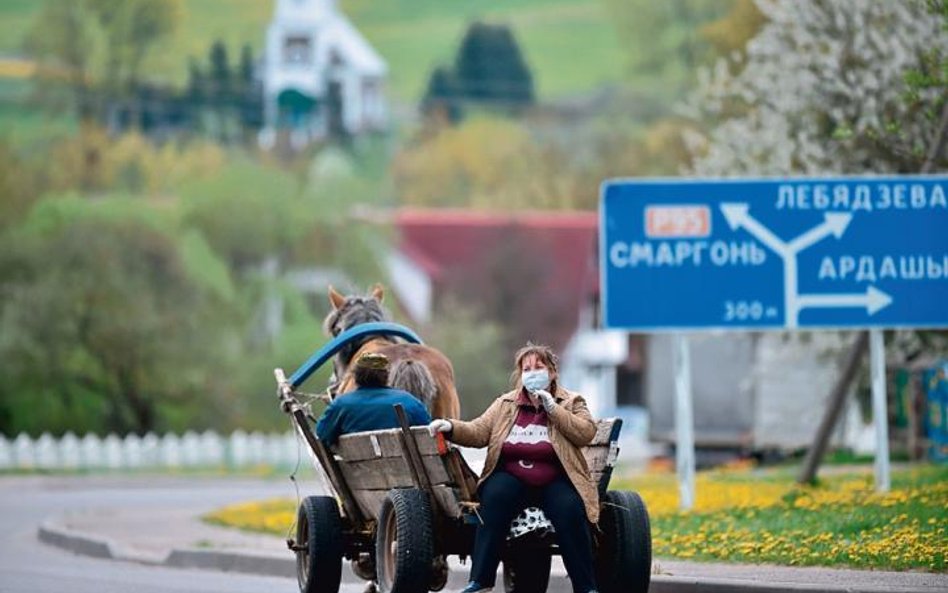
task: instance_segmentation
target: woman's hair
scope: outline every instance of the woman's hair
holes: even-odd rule
[[[521,377],[523,361],[530,355],[535,355],[547,368],[551,375],[558,375],[558,357],[550,347],[542,344],[535,344],[531,342],[527,342],[525,346],[519,349],[514,356],[514,367],[510,379],[511,386],[517,388],[521,387]],[[552,378],[549,390],[551,394],[555,394],[557,387],[556,378]]]
[[[387,386],[388,382],[390,365],[388,359],[385,355],[378,353],[365,353],[356,360],[353,370],[353,378],[356,384],[361,387],[382,387]]]

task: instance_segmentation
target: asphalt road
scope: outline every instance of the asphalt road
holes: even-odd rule
[[[37,538],[37,526],[46,519],[71,511],[109,507],[123,509],[139,509],[146,514],[149,507],[165,507],[178,501],[189,506],[206,505],[210,508],[228,502],[291,495],[287,481],[272,482],[228,480],[190,480],[159,478],[69,478],[1,477],[0,482],[0,593],[157,593],[162,592],[295,593],[299,590],[294,579],[162,567],[79,556],[41,543]],[[362,593],[363,584],[343,584],[343,593]]]
[[[271,481],[227,478],[101,476],[97,477],[0,477],[0,593],[75,593],[236,592],[297,593],[295,578],[266,577],[243,573],[175,568],[114,559],[103,560],[74,554],[39,542],[36,528],[49,519],[72,518],[61,524],[120,543],[134,543],[140,560],[147,562],[151,554],[180,547],[197,548],[235,545],[256,555],[285,554],[285,547],[279,538],[250,535],[206,525],[193,519],[201,513],[234,502],[293,496],[293,486],[285,479]],[[887,593],[895,592],[930,593],[948,591],[948,576],[938,574],[723,564],[706,564],[659,560],[653,568],[651,593],[808,593],[815,591]],[[467,566],[452,573],[447,592],[460,590],[467,576]],[[569,581],[563,576],[553,576],[548,593],[569,593]],[[344,580],[341,593],[363,593],[364,582]],[[308,479],[300,485],[304,496],[317,486]]]

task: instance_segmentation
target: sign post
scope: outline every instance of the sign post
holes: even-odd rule
[[[948,176],[911,176],[764,179],[752,180],[614,180],[603,184],[600,211],[600,258],[603,327],[638,332],[746,331],[800,329],[873,329],[873,395],[877,440],[877,486],[888,489],[888,458],[882,328],[948,328],[948,185]],[[679,423],[691,408],[680,394],[690,390],[690,382],[676,362],[677,438],[691,436]],[[678,344],[676,359],[687,360],[687,348]],[[679,459],[679,470],[684,469],[687,459]]]
[[[875,429],[876,449],[874,468],[875,485],[877,492],[888,492],[890,488],[890,465],[889,460],[886,387],[885,354],[883,330],[873,328],[870,332],[870,358],[873,419]]]
[[[693,429],[694,425],[693,416],[690,353],[688,339],[684,334],[676,333],[673,339],[676,407],[675,412],[676,438],[676,468],[679,481],[679,505],[682,510],[689,510],[693,508],[695,496],[695,458]]]

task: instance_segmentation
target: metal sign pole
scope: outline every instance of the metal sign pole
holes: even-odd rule
[[[876,440],[875,463],[875,483],[877,492],[888,492],[890,488],[890,471],[888,437],[888,414],[887,409],[885,355],[883,330],[873,328],[870,332],[870,350],[873,414]]]
[[[680,506],[681,510],[689,510],[694,507],[695,493],[695,463],[690,355],[688,339],[684,334],[676,333],[673,338],[676,406],[675,420],[676,428],[676,465],[679,482]]]

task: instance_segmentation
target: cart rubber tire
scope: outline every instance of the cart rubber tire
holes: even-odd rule
[[[379,593],[426,593],[430,582],[434,552],[434,539],[431,506],[428,495],[418,489],[392,489],[388,494],[381,507],[376,528],[376,566]]]
[[[638,493],[625,491],[608,491],[601,509],[599,527],[601,531],[600,544],[596,559],[596,575],[600,593],[646,593],[649,589],[651,569],[651,538],[649,517],[644,503]]]
[[[311,496],[304,499],[298,510],[296,541],[303,549],[296,551],[297,576],[301,593],[338,593],[340,586],[342,566],[342,524],[337,503],[333,497],[323,496]]]
[[[545,550],[514,551],[503,560],[503,580],[505,593],[545,593],[548,587],[551,569],[552,554]]]

